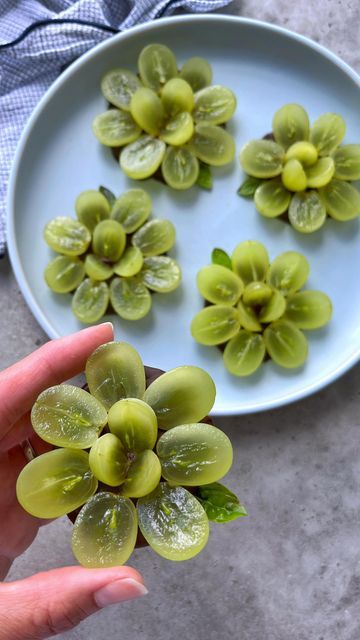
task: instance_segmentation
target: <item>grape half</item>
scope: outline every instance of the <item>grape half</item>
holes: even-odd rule
[[[73,256],[83,254],[87,249],[91,241],[91,235],[89,229],[83,224],[69,217],[59,216],[50,221],[45,227],[44,232],[44,238],[46,242],[55,252],[66,255]]]
[[[180,77],[187,81],[194,91],[198,91],[211,84],[212,80],[212,70],[210,65],[207,60],[199,57],[193,57],[184,62],[180,72]]]
[[[89,452],[89,461],[90,467],[95,477],[100,481],[110,486],[114,487],[118,486],[125,480],[128,464],[127,457],[121,442],[116,436],[111,433],[106,433],[95,441]]]
[[[195,104],[192,116],[196,122],[205,122],[217,125],[225,123],[231,118],[235,111],[236,107],[236,98],[234,93],[229,89],[220,85],[214,85],[203,88],[195,94]]]
[[[240,162],[245,172],[252,176],[259,178],[271,178],[281,174],[285,154],[282,146],[271,140],[252,140],[244,145],[240,152]]]
[[[132,97],[130,108],[131,108],[131,115],[139,127],[151,136],[157,136],[162,126],[165,116],[161,100],[157,94],[152,89],[145,87],[140,87]]]
[[[275,114],[272,123],[272,129],[276,142],[286,149],[295,143],[301,141],[308,140],[309,134],[309,118],[304,108],[297,104],[286,104],[279,109]]]
[[[113,270],[116,275],[124,277],[131,277],[137,274],[141,271],[143,264],[143,256],[141,252],[137,247],[133,246],[129,246],[125,251],[119,261],[113,265]]]
[[[193,118],[188,112],[184,111],[177,114],[167,121],[160,134],[161,139],[170,145],[177,146],[183,145],[190,140],[193,134],[194,130]]]
[[[264,245],[260,242],[248,240],[241,243],[236,246],[231,256],[233,269],[236,274],[239,275],[245,285],[253,281],[261,281],[265,279],[265,276],[269,266],[269,258],[268,253]]]
[[[326,219],[326,208],[316,191],[311,190],[296,194],[292,197],[289,208],[288,213],[289,220],[292,226],[298,231],[302,233],[311,233],[322,227]]]
[[[195,127],[195,132],[193,137],[188,144],[190,149],[199,159],[208,164],[214,166],[222,166],[228,164],[233,160],[235,153],[235,144],[231,135],[221,127],[212,124],[202,123],[198,123]]]
[[[147,178],[154,174],[160,166],[164,156],[166,148],[165,143],[161,140],[152,137],[147,135],[143,135],[134,142],[126,146],[123,150],[120,156],[120,165],[125,174],[129,177],[133,179],[139,180]]]
[[[239,299],[244,287],[242,280],[234,273],[229,269],[220,265],[213,264],[204,267],[197,273],[197,286],[202,296],[211,303],[221,305],[221,304],[233,306]]]
[[[173,116],[181,112],[192,112],[194,105],[194,95],[190,85],[182,78],[172,78],[164,86],[161,93],[161,101],[164,109],[168,116]]]
[[[291,199],[291,195],[287,189],[282,184],[280,179],[274,178],[276,179],[267,180],[258,186],[254,194],[254,201],[257,211],[263,215],[263,216],[271,218],[276,217],[287,211]]]
[[[321,115],[314,123],[310,132],[310,141],[316,148],[320,156],[327,156],[332,154],[340,144],[345,134],[346,128],[345,122],[340,115],[333,113],[327,113]]]
[[[334,178],[328,185],[319,190],[319,194],[328,214],[337,221],[347,221],[356,218],[360,213],[360,193],[358,189],[350,183],[340,180]]]
[[[110,147],[119,147],[133,142],[138,139],[141,133],[141,128],[131,113],[117,109],[110,109],[96,116],[92,124],[93,133],[102,145]]]
[[[330,298],[324,293],[320,291],[306,290],[295,293],[287,299],[286,310],[286,318],[292,322],[300,329],[310,330],[320,328],[329,322],[332,314],[332,304]]]
[[[92,280],[99,281],[107,280],[112,276],[114,271],[112,266],[104,262],[102,258],[94,254],[88,254],[85,259],[85,263],[84,263],[86,275]]]
[[[294,251],[288,251],[277,256],[270,266],[267,276],[267,280],[270,285],[285,295],[297,292],[304,285],[308,278],[310,270],[309,264],[304,255]]]
[[[153,449],[157,440],[158,430],[158,425],[155,413],[151,407],[143,401],[137,398],[123,398],[117,402],[110,408],[108,419],[110,431],[118,437],[126,450],[139,452],[148,449]]]
[[[341,146],[334,152],[333,157],[335,164],[335,177],[339,179],[351,181],[360,180],[360,144],[349,144]]]
[[[75,202],[75,210],[79,221],[83,224],[92,232],[97,224],[101,221],[110,217],[110,206],[108,200],[103,194],[96,190],[87,190],[80,193]]]
[[[116,68],[106,73],[101,80],[101,90],[106,100],[115,106],[126,111],[130,111],[130,105],[132,96],[141,85],[141,84],[137,76],[128,70],[120,68]]]
[[[109,289],[106,282],[97,282],[86,278],[79,286],[76,290],[72,299],[72,310],[77,319],[84,323],[93,323],[98,321],[106,312],[109,301]]]
[[[111,283],[110,288],[110,300],[115,312],[122,318],[126,320],[138,320],[146,316],[150,311],[152,303],[151,295],[139,276],[135,276],[131,278],[114,278]]]
[[[147,221],[152,209],[152,204],[151,199],[147,192],[142,189],[138,188],[136,189],[131,189],[121,194],[114,202],[111,213],[111,218],[120,223],[127,234],[132,233]]]
[[[161,167],[162,174],[165,181],[171,188],[178,190],[183,190],[188,189],[195,184],[199,174],[199,163],[196,157],[189,149],[169,146],[166,151]]]
[[[296,368],[302,366],[307,358],[308,350],[308,346],[307,341],[303,333],[298,329],[294,323],[281,319],[267,326],[264,332],[264,338],[267,351],[273,361],[282,367],[287,368]]]
[[[121,487],[121,494],[133,498],[139,498],[147,495],[153,491],[159,484],[161,477],[161,464],[156,454],[151,450],[146,450],[137,454],[129,469],[126,479]]]
[[[253,374],[259,367],[263,361],[265,354],[265,345],[262,335],[253,333],[245,330],[240,330],[238,334],[231,339],[226,345],[223,356],[224,364],[228,371],[232,374],[241,377]]]
[[[164,253],[171,249],[175,242],[176,233],[174,225],[169,220],[161,219],[153,219],[142,226],[132,237],[132,244],[140,249],[143,255],[147,257],[150,257]]]
[[[45,280],[48,286],[56,293],[67,293],[74,290],[80,284],[83,279],[85,274],[85,270],[83,262],[77,256],[56,256],[47,266],[44,273]]]
[[[116,262],[119,259],[123,252],[126,244],[126,235],[122,225],[115,220],[111,219],[101,221],[95,228],[93,233],[92,248],[95,254],[103,258],[112,262]]]
[[[240,318],[238,310],[232,307],[223,305],[212,305],[199,311],[193,319],[191,325],[191,333],[194,339],[201,344],[209,346],[222,344],[228,340],[236,334],[240,328]]]
[[[167,46],[160,44],[150,44],[142,49],[138,59],[138,67],[141,79],[145,86],[149,87],[155,91],[159,91],[168,80],[178,75],[177,61],[174,54]]]
[[[145,258],[143,268],[141,272],[141,276],[144,283],[150,290],[162,293],[168,293],[176,289],[181,284],[181,271],[179,266],[176,261],[167,256],[155,256],[151,257]]]

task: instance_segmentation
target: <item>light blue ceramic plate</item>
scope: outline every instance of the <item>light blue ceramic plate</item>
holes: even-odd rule
[[[145,185],[152,197],[155,216],[171,218],[177,228],[177,244],[173,253],[183,268],[183,285],[176,293],[162,297],[156,294],[151,314],[142,321],[131,323],[113,317],[117,339],[129,341],[139,350],[145,363],[165,369],[184,364],[194,364],[206,368],[216,381],[217,399],[213,414],[249,413],[279,406],[310,394],[337,378],[358,360],[360,349],[360,307],[359,284],[360,262],[360,220],[344,224],[328,221],[323,229],[311,236],[301,236],[282,222],[264,219],[256,213],[252,202],[239,198],[235,192],[244,177],[237,160],[230,169],[215,171],[214,187],[211,194],[197,189],[177,194],[151,179]],[[105,106],[98,86],[102,73],[115,66],[134,68],[141,47],[152,42],[162,42],[172,47],[180,63],[192,55],[205,56],[213,66],[214,82],[229,85],[237,94],[238,108],[230,128],[236,138],[238,151],[246,140],[260,137],[271,129],[272,114],[284,103],[297,102],[304,106],[313,120],[325,111],[341,112],[347,124],[346,142],[359,142],[360,81],[356,73],[330,52],[303,37],[265,23],[216,15],[165,19],[133,29],[98,46],[73,64],[51,87],[32,116],[21,140],[11,176],[8,205],[8,236],[10,256],[19,285],[35,317],[51,338],[81,329],[70,310],[70,296],[53,295],[44,284],[43,270],[51,255],[42,238],[43,227],[48,220],[57,215],[74,215],[74,200],[80,191],[104,184],[118,194],[134,185],[120,171],[110,152],[98,144],[91,131],[91,121]],[[203,305],[195,285],[196,270],[208,263],[212,247],[217,246],[231,252],[236,243],[246,239],[257,239],[265,243],[272,258],[284,250],[292,249],[302,251],[310,261],[312,271],[307,287],[324,290],[333,299],[334,315],[328,328],[309,333],[309,360],[300,371],[287,372],[268,361],[255,376],[245,380],[233,377],[224,370],[221,353],[217,349],[198,346],[190,336],[189,326],[192,317]]]

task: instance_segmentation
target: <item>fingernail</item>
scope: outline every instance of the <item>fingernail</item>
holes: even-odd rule
[[[136,580],[131,578],[123,578],[115,581],[103,587],[94,594],[94,598],[96,603],[99,608],[103,608],[113,604],[119,603],[121,602],[138,598],[147,594],[149,592],[144,585]]]
[[[112,322],[108,321],[108,322],[101,323],[102,326],[107,326],[111,328],[114,333],[114,327]]]

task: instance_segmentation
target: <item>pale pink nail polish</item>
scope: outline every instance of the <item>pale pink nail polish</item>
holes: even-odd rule
[[[95,601],[99,608],[103,608],[113,604],[119,603],[121,602],[138,598],[147,594],[149,592],[143,584],[131,578],[123,578],[115,581],[103,587],[94,594]]]

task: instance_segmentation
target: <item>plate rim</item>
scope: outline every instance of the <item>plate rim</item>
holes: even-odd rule
[[[229,23],[258,28],[284,36],[313,50],[332,62],[360,88],[360,74],[336,54],[308,37],[286,28],[265,21],[237,16],[221,14],[188,14],[183,16],[170,16],[137,25],[108,38],[94,46],[74,61],[69,66],[47,89],[30,115],[19,139],[11,166],[6,194],[6,231],[7,249],[13,273],[27,305],[38,323],[51,340],[60,337],[38,306],[34,296],[27,282],[17,246],[15,231],[15,188],[17,183],[20,163],[28,139],[42,111],[60,87],[89,59],[95,56],[101,51],[113,46],[114,42],[133,38],[134,34],[150,31],[160,26],[166,29],[168,25],[179,23]],[[231,407],[212,410],[211,415],[215,416],[248,415],[275,409],[306,398],[334,382],[358,363],[360,359],[360,343],[352,354],[329,373],[295,392],[291,392],[261,405],[253,404],[235,410]]]

